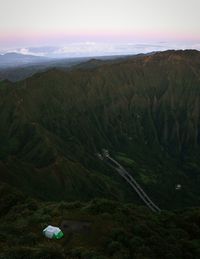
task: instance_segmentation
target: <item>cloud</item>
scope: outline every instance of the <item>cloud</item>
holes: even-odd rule
[[[168,42],[148,43],[150,44],[144,43],[140,43],[142,44],[129,42],[130,43],[112,43],[92,42],[82,42],[78,43],[69,43],[62,47],[56,49],[52,54],[56,56],[71,57],[83,56],[87,56],[120,55],[125,55],[132,54],[147,53],[157,51],[162,51],[170,49],[196,49],[200,50],[200,43],[180,42]]]
[[[41,56],[62,58],[67,57],[81,57],[86,56],[90,57],[95,56],[124,55],[133,54],[146,53],[156,51],[163,51],[169,49],[196,49],[200,50],[200,42],[171,42],[137,43],[131,42],[123,43],[101,42],[86,41],[84,42],[80,42],[68,43],[62,46],[52,46],[30,47],[25,47],[14,49],[1,50],[0,53],[15,52],[20,53],[26,55],[30,55]]]
[[[90,56],[95,55],[99,55],[111,53],[115,50],[114,49],[112,46],[112,45],[100,43],[90,42],[81,42],[79,43],[70,43],[60,48],[59,48],[52,53],[55,55],[74,56],[83,56],[87,55]]]
[[[17,53],[25,55],[43,56],[45,56],[45,52],[32,51],[31,48],[27,48],[23,47],[24,48],[14,48],[4,49],[0,50],[0,54],[4,54],[14,52],[12,53]]]
[[[60,48],[56,49],[53,53],[55,55],[62,56],[60,55],[67,56],[90,56],[109,55],[115,55],[132,54],[136,54],[138,53],[155,51],[167,49],[167,47],[160,45],[137,44],[131,43],[111,43],[91,42],[82,42],[78,43],[69,43],[66,45]]]
[[[45,56],[45,53],[41,52],[38,52],[36,53],[29,50],[31,49],[27,48],[19,48],[21,49],[16,49],[14,52],[25,55],[29,55],[40,56]]]

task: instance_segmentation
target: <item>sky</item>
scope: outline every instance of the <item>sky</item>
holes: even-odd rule
[[[14,51],[25,54],[29,54],[45,56],[73,56],[121,54],[133,54],[143,52],[148,52],[157,50],[194,48],[200,50],[200,0],[0,0],[0,53]]]

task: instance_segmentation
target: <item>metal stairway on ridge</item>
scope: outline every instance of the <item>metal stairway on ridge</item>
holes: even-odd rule
[[[132,176],[125,170],[123,166],[122,166],[114,159],[110,156],[108,151],[107,150],[103,150],[103,155],[97,156],[102,160],[104,160],[108,165],[114,169],[128,182],[138,195],[143,202],[154,212],[161,212],[160,208],[156,205],[155,204],[145,192],[142,188]]]

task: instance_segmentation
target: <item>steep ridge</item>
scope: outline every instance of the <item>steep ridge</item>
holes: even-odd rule
[[[125,200],[136,199],[129,188],[114,173],[109,171],[94,155],[103,148],[108,148],[116,158],[133,171],[137,179],[152,195],[162,206],[169,207],[195,205],[199,203],[200,195],[199,189],[200,175],[199,151],[200,139],[200,52],[193,50],[186,51],[167,51],[143,57],[131,58],[110,64],[104,64],[94,67],[81,68],[66,72],[54,69],[34,76],[23,81],[14,84],[7,82],[0,82],[0,160],[1,180],[17,186],[25,191],[38,196],[49,199],[63,198],[71,200],[76,199],[89,199],[96,196]],[[176,184],[180,184],[184,187],[178,193],[175,189]]]

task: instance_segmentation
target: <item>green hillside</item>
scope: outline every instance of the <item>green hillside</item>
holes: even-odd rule
[[[15,83],[5,81],[0,83],[0,180],[16,187],[33,197],[49,200],[57,200],[64,199],[68,201],[79,200],[86,201],[97,197],[129,202],[133,201],[140,203],[132,189],[118,175],[99,160],[95,154],[103,148],[107,148],[115,158],[129,170],[157,204],[164,208],[174,208],[199,205],[200,199],[200,149],[200,52],[189,50],[187,51],[167,51],[143,57],[131,58],[110,64],[93,65],[94,62],[67,72],[54,69],[34,76],[23,81]],[[178,192],[175,187],[181,183],[182,189]]]
[[[199,242],[200,228],[200,210],[196,208],[172,212],[163,211],[162,214],[152,214],[147,208],[101,199],[96,199],[86,203],[76,202],[39,202],[26,196],[4,184],[0,184],[0,218],[1,222],[0,229],[0,258],[5,259],[37,259],[45,258],[52,259],[56,258],[61,259],[106,259],[110,258],[117,259],[161,259],[175,259],[179,258],[184,259],[198,259],[200,256]],[[50,224],[60,227],[64,233],[64,237],[59,240],[48,239],[42,234],[42,230]]]

